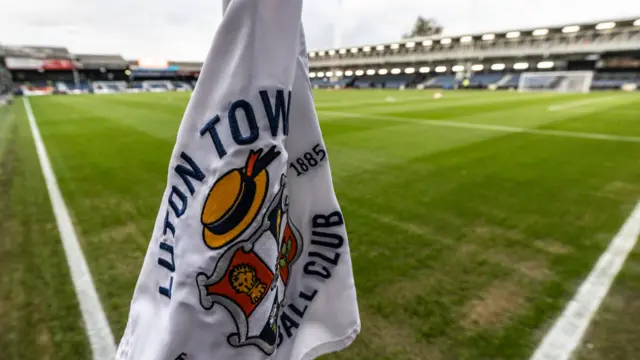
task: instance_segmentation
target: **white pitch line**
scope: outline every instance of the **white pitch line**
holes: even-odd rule
[[[601,256],[591,272],[582,284],[575,295],[534,353],[530,360],[569,360],[573,352],[579,344],[591,320],[598,309],[629,254],[635,246],[640,232],[640,204],[639,202],[618,233],[614,238],[607,249]]]
[[[548,111],[558,111],[576,107],[586,105],[584,106],[588,106],[596,102],[601,102],[607,100],[612,100],[618,97],[614,95],[612,96],[602,97],[570,102],[558,105],[550,106],[548,107]]]
[[[24,96],[23,100],[34,141],[42,171],[44,177],[69,268],[71,277],[79,304],[87,335],[90,343],[93,360],[112,360],[115,356],[115,342],[86,261],[79,243],[67,208],[65,204],[43,142],[28,98]]]
[[[399,117],[370,114],[352,113],[318,110],[318,113],[335,116],[370,119],[374,120],[389,121],[409,123],[420,125],[474,129],[511,133],[519,133],[544,135],[575,138],[624,142],[640,143],[640,137],[615,135],[596,133],[572,132],[568,131],[528,128],[525,128],[497,125],[468,123],[442,120],[437,120]]]

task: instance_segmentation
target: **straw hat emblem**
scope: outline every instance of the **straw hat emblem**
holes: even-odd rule
[[[268,190],[269,180],[267,166],[281,154],[273,146],[263,154],[263,148],[256,151],[251,150],[248,156],[244,167],[232,169],[220,177],[214,184],[209,192],[202,211],[201,221],[204,226],[203,237],[206,244],[211,248],[221,248],[237,238],[253,223],[263,204]]]

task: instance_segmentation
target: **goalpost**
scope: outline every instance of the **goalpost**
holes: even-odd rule
[[[567,92],[580,92],[585,93],[589,92],[594,75],[594,71],[551,71],[547,72],[526,72],[521,74],[519,81],[518,92],[540,91]]]

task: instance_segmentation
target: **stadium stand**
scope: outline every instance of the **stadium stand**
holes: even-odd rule
[[[5,67],[11,72],[13,82],[22,88],[20,92],[33,95],[50,94],[56,92],[56,82],[71,83],[77,83],[78,79],[75,71],[76,65],[71,55],[67,49],[62,47],[26,46],[2,46],[2,52]]]
[[[186,82],[182,81],[172,81],[171,84],[174,90],[179,91],[189,91],[193,89],[191,85]]]
[[[91,92],[98,94],[103,94],[123,92],[127,90],[128,86],[127,82],[123,81],[96,81],[91,83]]]
[[[165,92],[171,90],[173,87],[170,81],[165,81],[159,80],[161,81],[143,81],[143,89],[145,89],[151,92]]]
[[[457,82],[455,76],[456,75],[441,75],[433,78],[424,86],[427,88],[436,88],[451,89],[455,86]]]
[[[354,86],[362,88],[370,87],[373,88],[398,88],[409,85],[407,84],[414,79],[414,75],[366,75],[359,78],[355,81]]]
[[[331,78],[324,77],[322,78],[315,78],[311,80],[312,87],[321,88],[342,88],[353,85],[352,83],[354,78],[353,77]]]
[[[5,96],[11,92],[12,90],[12,81],[10,71],[5,68],[1,62],[0,63],[0,97]]]
[[[610,90],[619,89],[626,84],[635,84],[636,86],[640,86],[640,72],[636,73],[628,72],[623,72],[619,73],[597,73],[592,83],[592,89],[605,90]]]
[[[118,55],[81,54],[73,55],[76,61],[77,69],[79,76],[79,83],[73,86],[82,90],[90,88],[90,83],[96,81],[127,81],[129,78],[127,74],[128,68],[128,63],[122,56]]]
[[[145,88],[145,87],[142,81],[134,81],[129,84],[130,85],[129,88],[135,90],[143,91]]]
[[[505,74],[505,75],[497,84],[499,89],[513,89],[517,88],[519,83],[521,73],[508,73],[510,74]]]
[[[475,88],[485,88],[490,85],[495,84],[504,77],[504,73],[486,73],[482,74],[473,74],[470,79],[470,87]]]
[[[587,23],[455,36],[442,35],[409,39],[392,43],[309,51],[309,60],[311,84],[317,88],[425,88],[518,89],[523,72],[565,71],[595,71],[595,76],[591,84],[592,90],[616,89],[635,90],[640,83],[640,19],[617,19]],[[195,87],[202,65],[198,62],[175,62],[167,61],[151,64],[142,60],[125,60],[121,55],[72,54],[64,47],[24,46],[0,46],[0,57],[14,84],[27,93],[68,93],[128,91],[188,91]],[[532,81],[532,87],[555,88],[554,83],[561,83],[564,79],[547,77]]]
[[[354,87],[379,87],[388,72],[395,68],[413,76],[405,85],[409,87],[418,86],[428,88],[456,88],[468,78],[468,88],[482,88],[513,89],[518,87],[521,72],[530,71],[558,71],[595,70],[598,74],[591,87],[596,88],[620,89],[624,84],[636,83],[631,73],[640,73],[640,27],[637,19],[618,19],[598,22],[497,32],[455,36],[437,36],[409,39],[400,42],[336,49],[329,49],[310,51],[310,76],[321,73],[360,73],[352,82]],[[623,72],[627,75],[603,75],[610,72]]]

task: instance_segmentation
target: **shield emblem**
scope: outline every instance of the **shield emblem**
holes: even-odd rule
[[[201,306],[209,311],[216,302],[228,310],[236,325],[237,332],[228,335],[228,343],[237,347],[249,345],[254,345],[260,348],[264,353],[271,354],[275,349],[275,343],[276,333],[270,330],[277,327],[276,323],[278,307],[278,291],[270,291],[275,275],[263,259],[255,252],[244,248],[242,243],[238,243],[227,250],[219,260],[212,274],[198,273],[196,280],[199,289]],[[271,309],[274,316],[270,315],[261,332],[253,336],[249,334],[249,320],[252,314],[261,303],[269,294],[273,294],[274,304]]]
[[[210,248],[224,249],[211,274],[202,272],[196,275],[196,280],[201,306],[208,311],[216,304],[223,306],[230,314],[236,326],[236,332],[229,334],[227,340],[230,345],[236,347],[253,345],[269,356],[275,352],[278,335],[278,319],[282,309],[285,305],[286,289],[291,277],[291,268],[302,252],[302,238],[288,216],[288,197],[286,193],[286,176],[282,174],[279,188],[265,207],[254,215],[245,215],[242,219],[258,217],[245,226],[256,229],[250,234],[240,233],[229,238],[225,229],[217,223],[226,224],[227,215],[221,216],[216,215],[218,201],[211,202],[207,200],[203,214],[206,218],[203,239]],[[245,167],[247,176],[254,176],[257,170],[267,178],[266,165],[256,166],[278,155],[271,149],[263,155],[261,151],[252,152]],[[214,199],[225,199],[226,192],[218,191],[218,185],[214,185]],[[214,245],[211,241],[215,236],[226,240]],[[227,201],[234,208],[241,204],[241,200]],[[231,175],[224,174],[224,182]],[[253,182],[259,183],[257,174]]]

